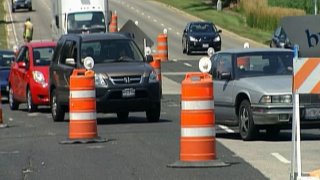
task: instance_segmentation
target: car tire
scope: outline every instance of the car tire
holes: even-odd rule
[[[186,42],[186,51],[187,55],[191,55],[192,52],[191,52],[188,42]]]
[[[30,11],[32,11],[32,5],[27,9]]]
[[[9,98],[8,96],[9,101],[9,105],[11,110],[17,110],[19,107],[19,103],[15,100],[13,95],[13,91],[11,87],[9,87],[9,96],[8,94]]]
[[[37,110],[37,106],[32,102],[32,96],[31,92],[29,88],[27,88],[27,94],[26,92],[27,102],[27,108],[28,112],[33,112]]]
[[[57,98],[56,91],[54,88],[50,94],[50,105],[52,117],[55,122],[64,121],[65,111],[63,107],[57,102]]]
[[[182,53],[185,54],[186,53],[186,49],[183,42],[182,43],[182,49],[183,49]]]
[[[128,121],[129,113],[130,112],[117,112],[117,117],[120,122],[124,122]]]
[[[146,111],[146,116],[148,121],[151,122],[158,122],[160,120],[160,116],[161,108],[160,102],[159,102],[157,103],[156,103],[154,107],[151,109]]]
[[[239,110],[238,121],[239,119],[239,132],[242,139],[246,141],[251,140],[253,139],[257,132],[257,129],[254,124],[252,114],[250,102],[247,100],[243,100],[240,105]]]
[[[279,136],[280,132],[280,128],[278,126],[272,125],[274,126],[270,126],[266,128],[266,133],[268,137],[274,138]]]
[[[12,8],[12,13],[16,12],[15,11],[15,8],[13,6]]]

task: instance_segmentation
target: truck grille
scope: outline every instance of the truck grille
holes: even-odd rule
[[[319,106],[320,104],[320,95],[318,94],[300,94],[300,99],[299,97],[300,101],[299,99],[301,105],[315,105]]]
[[[140,84],[142,81],[142,77],[140,75],[137,75],[133,76],[121,76],[111,77],[110,79],[114,85],[123,84],[123,85],[128,84]]]

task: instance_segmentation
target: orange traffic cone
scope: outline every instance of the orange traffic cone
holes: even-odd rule
[[[216,159],[216,149],[215,126],[214,101],[213,84],[211,77],[208,73],[187,73],[181,85],[181,126],[180,149],[180,160],[175,163],[167,166],[172,167],[218,167],[227,166],[230,165]]]
[[[160,33],[157,38],[157,52],[158,58],[162,61],[168,61],[168,38],[166,33]]]
[[[84,143],[105,142],[106,140],[99,137],[97,132],[96,109],[95,81],[94,71],[82,69],[74,69],[72,74],[70,78],[70,86],[69,109],[69,139],[60,143],[66,144],[75,143]]]
[[[116,11],[113,13],[112,14],[111,21],[109,27],[109,32],[118,32],[117,14]]]
[[[6,123],[5,125],[3,122],[3,116],[2,111],[3,113],[2,108],[2,100],[1,91],[0,94],[0,128],[4,128],[8,127]]]

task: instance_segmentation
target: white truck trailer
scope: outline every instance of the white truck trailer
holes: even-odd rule
[[[111,13],[108,6],[108,0],[53,0],[52,9],[53,13],[53,17],[51,25],[52,31],[53,39],[57,40],[60,36],[64,34],[75,33],[89,33],[104,32],[108,32],[108,26],[110,22],[111,17]]]

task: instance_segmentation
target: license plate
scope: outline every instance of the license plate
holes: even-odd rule
[[[202,47],[204,48],[208,48],[209,46],[209,44],[203,44]]]
[[[123,89],[122,92],[122,97],[125,98],[134,97],[135,95],[135,89],[133,88],[125,88],[127,89]]]
[[[320,119],[320,108],[306,108],[305,113],[305,119],[315,120],[316,119]]]

